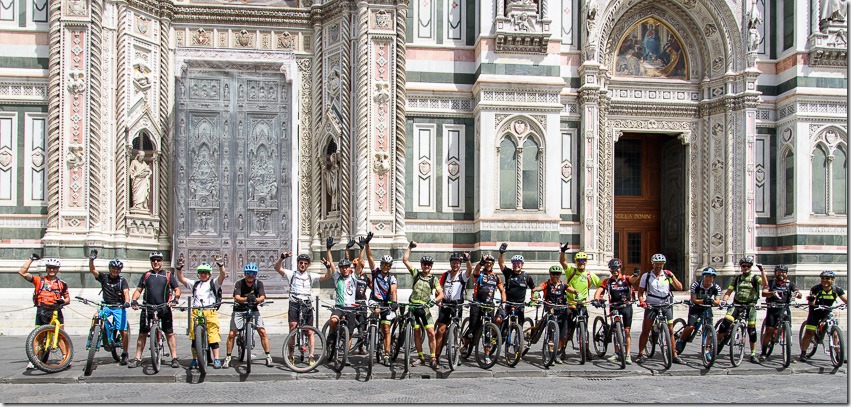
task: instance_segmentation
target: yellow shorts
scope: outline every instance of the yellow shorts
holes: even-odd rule
[[[220,336],[219,325],[219,321],[216,310],[203,310],[202,312],[206,318],[206,322],[208,337],[208,344],[217,343],[221,340]],[[190,340],[194,340],[194,324],[195,318],[192,318],[190,322]]]

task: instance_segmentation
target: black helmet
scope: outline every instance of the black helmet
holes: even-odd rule
[[[339,267],[351,267],[352,265],[352,264],[349,260],[345,259],[341,259],[338,264]]]
[[[449,259],[451,261],[461,261],[462,259],[461,255],[457,253],[453,253],[453,255],[452,253]]]
[[[422,256],[420,262],[420,263],[425,264],[432,264],[434,263],[434,259],[430,256]]]
[[[488,254],[482,257],[482,262],[489,262],[493,263],[495,260],[495,259],[492,255]]]
[[[163,260],[163,254],[160,252],[152,252],[151,254],[150,252],[149,258],[150,260],[154,260],[158,259],[159,260]]]
[[[748,265],[752,266],[754,264],[754,260],[753,257],[747,256],[743,257],[739,260],[739,266]]]
[[[309,255],[305,254],[300,254],[299,256],[298,254],[296,261],[305,261],[309,263],[311,262],[311,259]]]
[[[774,271],[777,272],[783,272],[788,273],[788,266],[783,264],[778,264],[777,266],[776,264]]]
[[[609,261],[608,266],[610,270],[614,270],[619,268],[622,267],[622,262],[619,258],[614,258]]]

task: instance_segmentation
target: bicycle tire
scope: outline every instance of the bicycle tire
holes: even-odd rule
[[[472,353],[473,347],[475,346],[474,342],[474,338],[471,338],[469,343],[465,346],[463,345],[463,341],[461,341],[461,346],[459,350],[459,354],[460,358],[467,360]],[[460,331],[462,335],[466,335],[470,327],[469,317],[465,317],[462,321]],[[473,333],[470,333],[471,337],[472,337]]]
[[[546,322],[541,338],[542,346],[542,364],[548,369],[553,363],[558,352],[559,336],[559,325],[551,319]]]
[[[829,347],[829,352],[832,365],[836,368],[841,367],[844,362],[845,354],[845,339],[842,331],[838,326],[834,326],[827,331],[828,341],[825,346]]]
[[[532,331],[535,325],[535,323],[531,318],[527,317],[523,320],[522,329],[524,337],[524,348],[522,352],[521,357],[525,356],[528,352],[531,347],[532,343],[534,339],[532,336]]]
[[[508,327],[506,337],[504,341],[505,351],[505,356],[506,364],[511,367],[515,367],[519,362],[522,357],[522,351],[524,348],[524,342],[520,325],[516,323],[511,323]]]
[[[348,354],[348,346],[349,332],[346,326],[346,321],[341,319],[338,322],[336,339],[334,345],[334,358],[332,362],[332,367],[335,372],[340,373],[345,366]]]
[[[400,321],[401,317],[397,315],[391,324],[390,331],[391,336],[390,351],[390,361],[395,362],[401,350],[402,342],[404,342],[404,332],[402,332],[403,327]]]
[[[313,326],[302,326],[288,333],[283,345],[282,350],[285,365],[291,370],[298,373],[305,373],[314,370],[323,362],[326,355],[325,336]],[[310,344],[309,340],[311,331],[314,337],[314,345],[313,350],[314,364],[310,365],[309,361],[310,357]],[[293,340],[293,352],[291,355],[288,344]],[[292,356],[293,362],[289,362]]]
[[[815,332],[814,330],[814,335],[812,337],[809,345],[805,352],[807,357],[810,358],[816,353],[819,344],[818,325]],[[806,322],[805,320],[801,325],[799,333],[799,344],[803,342],[803,337],[805,332]]]
[[[244,325],[244,329],[242,333],[243,337],[243,346],[246,370],[246,374],[251,374],[251,367],[252,363],[251,358],[251,354],[253,346],[253,338],[254,326],[252,321],[246,321]]]
[[[723,340],[717,341],[717,346],[716,355],[720,353],[725,345],[730,341],[730,336],[728,331],[725,335]],[[725,318],[723,317],[716,321],[714,325],[714,329],[716,333],[716,339],[720,334],[720,327],[722,322]]]
[[[705,368],[708,369],[712,367],[717,358],[717,338],[715,330],[705,325],[701,327],[702,332],[701,339],[701,357]]]
[[[622,322],[616,320],[612,328],[613,335],[614,349],[615,355],[619,355],[619,363],[620,369],[625,369],[626,363],[626,357],[630,352],[625,348],[624,335],[625,333]]]
[[[658,332],[651,326],[651,330],[648,342],[646,346],[645,353],[648,358],[652,358],[655,354],[656,351],[656,347],[658,343]]]
[[[676,341],[682,341],[683,346],[691,341],[696,333],[696,329],[693,329],[690,338],[682,338],[682,333],[686,326],[687,326],[686,321],[682,318],[676,318],[671,326],[673,326],[674,346],[676,346]],[[677,349],[679,354],[680,350],[681,349]]]
[[[767,357],[772,354],[775,342],[775,338],[774,338],[769,338],[768,344],[762,347],[762,353]],[[766,337],[766,334],[765,334],[767,326],[766,325],[766,320],[763,321],[760,332],[760,337],[761,339]],[[778,330],[775,330],[775,337],[778,335],[779,328]]]
[[[609,340],[609,327],[603,316],[597,316],[594,321],[593,326],[593,333],[592,338],[595,352],[601,359],[607,354],[607,348]]]
[[[207,334],[206,326],[198,324],[193,327],[195,343],[195,350],[197,361],[199,371],[201,375],[206,375],[207,369],[207,354],[206,350]]]
[[[744,324],[737,322],[734,326],[731,334],[733,337],[730,344],[730,357],[733,367],[738,367],[741,363],[743,359],[745,351],[745,341],[747,341],[747,337],[746,328]]]
[[[411,353],[411,349],[414,343],[414,337],[412,321],[404,323],[404,333],[403,338],[400,339],[401,345],[404,349],[403,371],[406,375],[408,373],[411,361],[410,358]]]
[[[52,335],[55,329],[55,325],[43,325],[36,328],[28,335],[26,344],[25,351],[30,362],[38,369],[47,373],[56,373],[66,369],[70,364],[73,358],[73,345],[70,338],[64,330],[60,329],[57,341],[57,348],[53,350],[49,349],[49,344],[52,340]],[[56,351],[60,352],[61,357],[56,363],[51,359],[51,355]]]
[[[323,326],[321,332],[323,336],[327,338],[330,324],[330,319],[323,324]]]
[[[784,369],[789,367],[791,363],[792,356],[791,343],[791,325],[789,321],[784,321],[783,325],[779,328],[781,332],[778,335],[782,358],[782,364]]]
[[[447,355],[447,359],[450,371],[454,371],[459,365],[460,349],[461,345],[460,336],[460,328],[456,322],[452,322],[447,329],[445,338],[446,342],[445,346]]]
[[[376,356],[377,328],[376,326],[372,325],[368,328],[366,336],[367,342],[367,358],[368,360],[366,374],[366,380],[370,380],[375,362]]]
[[[90,329],[89,336],[90,340],[86,362],[84,368],[84,376],[90,376],[93,370],[94,366],[94,359],[96,354],[98,350],[98,343],[101,336],[101,327],[99,323],[94,323]]]
[[[489,369],[495,365],[499,357],[500,349],[500,345],[502,341],[499,327],[495,324],[491,322],[483,323],[482,332],[476,346],[476,357],[478,365],[483,369]]]
[[[578,338],[579,349],[580,359],[580,364],[584,365],[587,360],[587,355],[589,348],[588,340],[589,340],[586,322],[582,321],[577,321],[576,333]]]
[[[659,338],[659,347],[661,355],[663,359],[663,363],[665,370],[670,369],[672,363],[673,353],[673,345],[669,342],[671,342],[671,335],[670,330],[666,323],[662,323],[660,327]]]
[[[151,326],[149,334],[149,347],[153,369],[155,373],[158,373],[160,370],[162,360],[160,351],[159,350],[160,345],[157,343],[160,337],[159,334],[159,327],[155,324]]]
[[[110,347],[109,349],[112,357],[116,362],[120,361],[120,357],[119,348],[123,350],[123,341],[121,337],[120,331],[113,330],[111,335],[105,328],[103,332],[104,340],[103,338],[104,343],[110,342]]]

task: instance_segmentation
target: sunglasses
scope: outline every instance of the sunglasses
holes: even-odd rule
[[[585,263],[588,261],[584,259],[579,259],[581,260],[576,260],[577,263]]]
[[[835,279],[834,278],[828,277],[821,277],[821,280],[831,281]]]
[[[523,261],[512,261],[512,264],[523,264]]]
[[[163,260],[161,259],[151,259],[151,262],[163,262]]]

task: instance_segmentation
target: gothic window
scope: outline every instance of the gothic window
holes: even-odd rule
[[[783,43],[782,50],[785,51],[794,45],[794,37],[795,15],[794,9],[795,5],[795,0],[783,0],[782,12],[783,14],[782,22],[783,20],[782,39]]]
[[[443,5],[445,12],[445,38],[447,42],[465,43],[466,35],[467,4],[466,0],[445,0],[445,4]]]
[[[539,200],[538,196],[540,176],[539,168],[540,166],[540,157],[538,145],[532,138],[528,138],[523,144],[522,159],[522,209],[539,209]]]
[[[784,175],[782,179],[784,180],[785,197],[784,204],[785,204],[784,215],[788,216],[794,213],[795,202],[794,198],[795,190],[795,176],[794,171],[795,165],[794,154],[792,151],[788,151],[783,159],[783,163]]]
[[[32,21],[38,23],[44,23],[48,22],[48,0],[32,0]]]
[[[499,153],[499,184],[500,188],[499,199],[501,209],[515,209],[517,206],[516,194],[517,180],[517,160],[516,145],[509,137],[505,137],[500,144]]]
[[[17,187],[16,183],[17,179],[17,142],[18,138],[17,131],[17,116],[14,114],[2,114],[0,117],[0,205],[16,205],[17,201]]]
[[[827,214],[827,193],[830,189],[826,186],[828,166],[827,153],[822,146],[819,145],[814,149],[812,157],[812,191],[811,195],[812,199],[812,213],[817,214]]]
[[[46,205],[46,176],[45,176],[47,164],[46,137],[46,114],[38,113],[26,113],[25,134],[24,185],[24,205]]]
[[[833,177],[832,194],[833,212],[836,214],[847,214],[847,168],[848,170],[847,154],[843,147],[839,147],[834,152],[834,158],[832,162],[832,171]]]
[[[519,140],[519,148],[513,137],[507,136],[501,141],[499,151],[499,208],[511,210],[524,209],[543,210],[543,148],[531,133]]]

